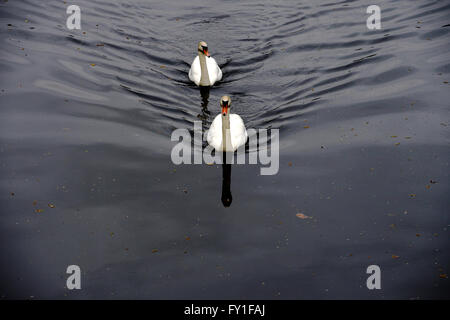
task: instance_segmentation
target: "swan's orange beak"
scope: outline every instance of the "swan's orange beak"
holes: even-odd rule
[[[227,115],[228,111],[228,106],[222,106],[222,115],[225,116]]]
[[[208,57],[210,57],[210,55],[207,49],[202,52]]]

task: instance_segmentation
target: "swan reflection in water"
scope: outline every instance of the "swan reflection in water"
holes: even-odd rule
[[[226,163],[226,161],[223,161],[222,168],[222,193],[221,200],[224,207],[228,207],[230,206],[232,202],[231,185],[231,164]],[[226,158],[225,151],[223,154],[223,159],[225,160]]]
[[[210,115],[210,111],[208,109],[209,97],[210,91],[210,87],[200,87],[200,93],[202,102],[201,105],[201,113],[196,116],[202,121],[202,123],[204,130],[206,125],[206,121]]]

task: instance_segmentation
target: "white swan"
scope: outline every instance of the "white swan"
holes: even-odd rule
[[[220,101],[220,104],[222,108],[221,114],[217,115],[213,121],[208,132],[207,137],[208,143],[218,151],[233,152],[246,143],[248,135],[242,118],[236,114],[230,114],[229,110],[231,103],[231,98],[228,96],[223,96]]]
[[[191,66],[189,73],[189,79],[194,82],[198,86],[212,86],[216,81],[220,81],[222,78],[222,72],[214,58],[212,58],[208,52],[208,48],[206,42],[200,41],[198,44],[198,56],[194,60]]]

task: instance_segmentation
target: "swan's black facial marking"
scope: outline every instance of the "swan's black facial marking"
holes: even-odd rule
[[[229,108],[229,101],[227,100],[222,100],[221,103],[222,111],[222,115],[225,116],[226,116]]]
[[[198,51],[204,53],[205,55],[208,51],[208,47],[207,46],[203,46],[202,44],[201,49],[199,47]]]

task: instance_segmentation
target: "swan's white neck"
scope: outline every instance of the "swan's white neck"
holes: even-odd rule
[[[199,52],[199,58],[200,62],[201,72],[200,86],[210,86],[210,81],[207,66],[206,60],[206,56],[203,53]]]

